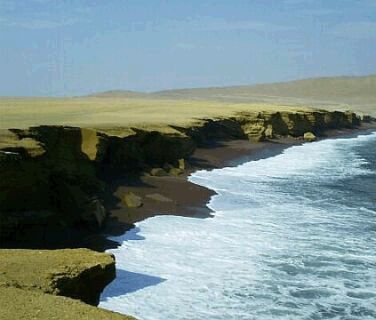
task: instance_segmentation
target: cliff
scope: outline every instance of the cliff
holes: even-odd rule
[[[100,295],[106,285],[110,283],[115,277],[115,260],[113,256],[84,249],[46,250],[14,250],[0,249],[0,319],[52,319],[58,317],[64,319],[134,319],[129,317],[92,307],[98,304]]]
[[[36,291],[30,291],[12,287],[4,288],[0,288],[0,319],[7,320],[15,319],[20,320],[28,320],[32,319],[45,320],[57,319],[68,320],[85,320],[89,319],[102,320],[134,320],[134,318],[94,307],[73,299],[46,294]]]
[[[13,250],[2,249],[0,252],[0,288],[14,287],[27,290],[38,291],[44,293],[68,297],[80,300],[88,304],[95,305],[99,304],[99,297],[105,286],[111,282],[115,277],[115,261],[114,257],[108,254],[91,251],[87,249],[42,250],[25,250],[21,249]]]
[[[1,246],[16,247],[73,247],[78,245],[83,238],[92,232],[101,228],[106,219],[106,181],[113,175],[126,177],[150,171],[154,168],[167,167],[178,167],[182,159],[188,159],[196,147],[212,140],[231,139],[248,139],[252,141],[262,141],[288,135],[301,138],[307,131],[319,136],[329,129],[351,128],[358,127],[361,123],[360,117],[351,112],[305,111],[290,112],[241,112],[229,117],[203,119],[186,126],[169,126],[163,130],[144,130],[137,128],[113,128],[96,130],[85,128],[58,126],[39,126],[26,129],[15,129],[3,130],[0,134],[0,229]]]

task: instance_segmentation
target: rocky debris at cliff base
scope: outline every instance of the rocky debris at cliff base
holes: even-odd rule
[[[168,163],[166,163],[163,167],[163,169],[169,174],[167,175],[177,176],[182,175],[180,174],[184,173],[185,167],[185,163],[184,159],[179,159],[179,161],[177,161],[177,167],[174,166]]]
[[[19,288],[5,287],[0,287],[0,319],[7,320],[32,320],[30,319],[47,320],[55,319],[64,320],[85,320],[89,319],[96,320],[135,320],[134,318],[88,305],[80,301],[65,297],[51,295],[36,291],[24,290]]]
[[[317,137],[311,132],[307,132],[303,135],[305,136],[303,137],[305,141],[309,142],[313,142],[317,140]]]
[[[86,303],[94,305],[98,305],[100,295],[103,290],[116,276],[115,265],[115,260],[113,256],[105,253],[100,253],[86,249],[41,250],[9,249],[0,249],[0,288],[15,287],[27,290],[35,291],[78,299]]]
[[[129,193],[124,194],[121,199],[123,203],[124,204],[129,208],[138,208],[142,206],[143,205],[142,198],[139,196],[138,196],[132,192],[127,192]]]
[[[162,176],[166,176],[169,174],[162,168],[153,168],[152,170],[151,168],[150,175],[152,176],[156,176],[160,177]]]
[[[168,173],[170,174],[168,175],[177,176],[178,176],[184,173],[184,171],[179,168],[171,168]]]

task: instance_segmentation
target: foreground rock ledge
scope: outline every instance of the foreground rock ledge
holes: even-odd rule
[[[113,256],[108,254],[95,252],[87,249],[42,250],[28,250],[18,249],[14,250],[2,249],[0,252],[0,288],[7,288],[12,287],[49,294],[70,297],[92,305],[98,305],[100,295],[106,285],[110,283],[116,276],[115,265],[115,260]],[[3,297],[1,293],[1,301],[3,304]]]
[[[28,320],[32,319],[45,320],[59,319],[60,320],[103,320],[134,320],[134,318],[108,311],[85,304],[79,301],[64,297],[56,296],[35,291],[24,290],[16,288],[0,288],[0,320]]]

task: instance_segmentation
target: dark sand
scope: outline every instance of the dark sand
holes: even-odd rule
[[[215,192],[204,187],[199,186],[190,182],[186,179],[192,172],[202,169],[208,170],[228,166],[234,166],[244,162],[274,156],[291,146],[300,144],[304,142],[301,138],[284,137],[270,141],[256,143],[244,140],[214,141],[197,149],[187,162],[187,170],[182,176],[168,176],[158,177],[145,175],[132,180],[127,179],[114,182],[114,196],[116,200],[111,210],[111,217],[104,233],[111,235],[120,235],[132,227],[134,223],[156,215],[175,215],[200,218],[206,218],[211,216],[211,211],[206,205]],[[132,192],[142,198],[143,205],[138,208],[129,208],[120,201],[121,197],[128,192]],[[328,131],[323,138],[330,138],[349,135],[368,129],[375,128],[375,124],[369,125],[365,124],[359,130],[349,129]]]
[[[268,142],[260,143],[251,143],[247,140],[237,140],[217,142],[211,144],[206,147],[198,148],[186,164],[188,168],[185,173],[179,176],[164,176],[160,177],[145,175],[136,180],[131,181],[117,182],[119,185],[114,194],[120,200],[126,192],[132,192],[142,198],[143,203],[141,207],[137,208],[129,208],[119,200],[119,201],[111,211],[111,217],[125,224],[132,224],[152,216],[170,214],[191,217],[199,217],[204,218],[210,216],[210,211],[206,206],[206,204],[214,192],[204,187],[199,186],[192,183],[187,180],[188,175],[193,172],[200,169],[210,169],[219,168],[232,165],[232,162],[242,157],[249,157],[259,155],[261,151],[265,151],[290,146],[294,141],[284,138],[275,143]]]

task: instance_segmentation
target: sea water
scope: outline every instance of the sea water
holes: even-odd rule
[[[200,219],[171,216],[158,216],[145,220],[123,236],[113,238],[123,244],[112,252],[117,258],[118,277],[102,294],[100,307],[136,316],[139,320],[168,319],[255,319],[259,320],[280,319],[376,319],[376,132],[348,138],[332,139],[290,147],[277,156],[245,163],[236,167],[196,172],[189,178],[192,182],[212,189],[217,192],[208,205],[214,212],[214,218]]]

